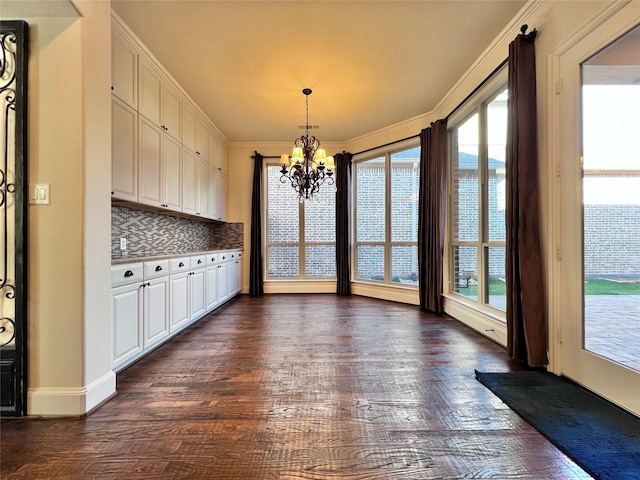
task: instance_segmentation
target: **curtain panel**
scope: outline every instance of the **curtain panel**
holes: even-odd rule
[[[260,296],[264,295],[263,273],[262,230],[262,194],[263,156],[255,151],[254,160],[253,186],[252,195],[251,222],[249,280],[249,294],[252,296]]]
[[[509,46],[509,57],[507,146],[506,273],[507,305],[506,314],[508,338],[507,353],[510,358],[525,362],[532,367],[539,367],[547,364],[547,324],[544,297],[544,280],[539,228],[537,125],[535,50],[534,42],[536,30],[525,36],[524,31]]]
[[[351,295],[350,260],[350,223],[352,160],[353,154],[346,152],[335,154],[334,158],[336,169],[335,175],[336,189],[336,272],[337,282],[336,293],[339,295]]]
[[[418,227],[418,256],[420,309],[438,313],[444,312],[442,295],[443,287],[443,264],[446,198],[446,174],[448,133],[446,118],[432,123],[430,128],[423,129],[420,134],[421,146]]]

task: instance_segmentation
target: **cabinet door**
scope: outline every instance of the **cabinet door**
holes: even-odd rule
[[[165,338],[169,335],[169,277],[165,276],[149,281],[147,286],[144,289],[144,311],[143,332],[144,348],[146,349]]]
[[[218,184],[220,172],[214,167],[210,167],[209,174],[209,218],[219,220],[220,216],[218,210]]]
[[[201,158],[207,161],[208,157],[208,130],[205,121],[200,117],[196,115],[195,124],[195,153]]]
[[[173,332],[190,322],[190,317],[189,306],[190,302],[189,291],[189,272],[170,276],[170,285],[169,289],[170,297],[170,332]]]
[[[228,270],[228,263],[223,263],[218,266],[218,294],[219,302],[221,303],[225,301],[229,298],[229,293]]]
[[[218,276],[218,270],[217,266],[207,267],[205,274],[205,286],[206,292],[205,296],[206,302],[206,310],[209,311],[213,310],[218,303],[218,284],[217,280]]]
[[[183,190],[183,204],[182,202],[183,212],[195,215],[197,214],[197,202],[199,198],[199,192],[197,192],[198,184],[196,184],[196,174],[198,170],[198,159],[188,149],[183,149]]]
[[[240,292],[242,288],[242,260],[237,260],[235,263],[236,267],[235,268],[234,284],[233,293],[234,295]]]
[[[196,114],[187,106],[187,102],[185,100],[182,107],[182,144],[191,151],[195,153],[196,147]]]
[[[210,168],[207,162],[203,160],[198,160],[198,167],[197,177],[198,187],[198,203],[197,214],[204,217],[209,217],[209,188],[210,184],[209,179],[209,170]]]
[[[219,168],[219,142],[217,136],[210,131],[208,133],[209,140],[208,143],[208,158],[209,164],[213,167],[217,169]]]
[[[227,167],[228,163],[227,158],[227,147],[221,140],[219,143],[219,169],[222,173],[226,175],[227,173]]]
[[[182,141],[181,127],[182,98],[176,89],[166,80],[165,80],[163,92],[163,100],[162,107],[163,113],[162,124],[166,132],[178,141]]]
[[[134,46],[120,34],[117,30],[113,30],[112,35],[112,84],[111,89],[112,93],[132,108],[137,109],[138,104],[137,99],[137,69],[138,55]]]
[[[137,154],[137,112],[116,97],[112,95],[112,198],[129,201],[137,201],[138,195]]]
[[[190,285],[191,315],[190,317],[192,321],[202,316],[206,312],[205,293],[205,269],[201,269],[190,272]]]
[[[138,164],[139,184],[138,199],[139,203],[155,206],[161,206],[161,192],[162,188],[161,175],[161,156],[163,133],[161,129],[143,116],[139,116],[138,138],[139,146]]]
[[[227,179],[226,175],[222,174],[218,177],[217,192],[217,203],[219,220],[226,221],[227,216],[226,212],[227,206]]]
[[[162,164],[162,183],[163,187],[162,196],[162,206],[171,210],[182,212],[182,147],[179,142],[166,134],[163,134]]]
[[[112,333],[112,367],[115,368],[121,365],[142,351],[143,347],[142,328],[142,315],[143,303],[141,297],[142,288],[140,283],[112,288],[111,299]]]
[[[161,74],[144,59],[140,56],[139,61],[138,77],[139,76],[138,112],[157,126],[161,128],[162,96],[163,83]]]

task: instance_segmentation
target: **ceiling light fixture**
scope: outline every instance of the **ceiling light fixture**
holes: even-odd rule
[[[314,136],[309,136],[309,95],[313,92],[308,87],[301,91],[306,97],[306,113],[305,134],[295,140],[292,156],[285,154],[281,155],[281,182],[285,183],[290,180],[291,185],[298,194],[300,203],[309,198],[313,199],[318,192],[320,187],[326,180],[328,185],[335,183],[332,177],[335,166],[333,156],[326,156],[325,149],[321,147],[320,141]]]

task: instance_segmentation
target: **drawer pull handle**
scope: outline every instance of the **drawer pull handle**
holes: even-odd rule
[[[180,262],[178,266],[179,267],[184,267],[184,263],[182,262]]]
[[[134,274],[131,270],[127,270],[124,274],[124,277],[127,278],[133,276]]]
[[[161,266],[157,266],[155,269],[156,272],[162,271],[163,270]]]

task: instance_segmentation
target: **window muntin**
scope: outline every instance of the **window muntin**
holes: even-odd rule
[[[282,183],[279,165],[267,165],[265,179],[267,203],[266,208],[267,237],[266,242],[266,279],[335,279],[335,186],[325,184],[320,188],[316,199],[300,202],[298,195],[291,187],[290,183]]]
[[[359,280],[373,281],[388,284],[416,287],[418,270],[417,259],[418,201],[420,151],[420,147],[411,147],[355,162],[355,278]]]
[[[501,311],[506,311],[505,257],[506,237],[506,134],[508,93],[503,82],[497,92],[477,104],[467,116],[451,128],[451,158],[450,185],[451,189],[450,204],[449,290],[468,299]]]

